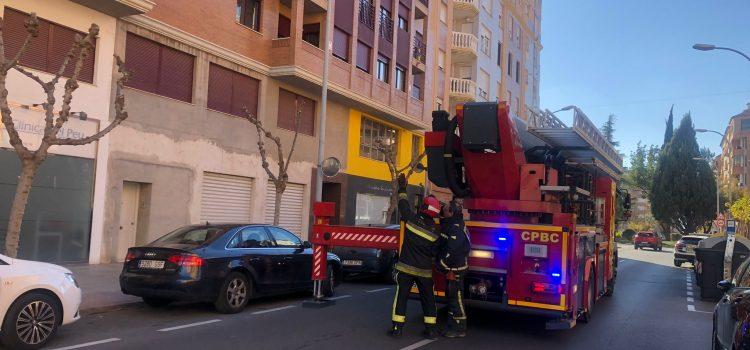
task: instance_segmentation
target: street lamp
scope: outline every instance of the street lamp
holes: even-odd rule
[[[717,131],[707,129],[703,129],[699,128],[694,130],[699,133],[704,133],[709,132],[717,134],[723,137],[726,136],[722,133]]]
[[[749,61],[750,61],[750,56],[747,55],[740,51],[731,48],[723,47],[718,47],[714,45],[710,44],[704,44],[698,43],[693,45],[693,48],[700,51],[724,50],[731,51],[741,55]]]

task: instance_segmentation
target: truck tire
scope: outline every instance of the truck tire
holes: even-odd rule
[[[589,275],[591,276],[588,283],[588,288],[587,297],[585,303],[585,309],[581,314],[579,320],[583,323],[589,323],[592,317],[592,315],[596,298],[595,291],[596,284],[593,275],[595,277],[593,267]]]

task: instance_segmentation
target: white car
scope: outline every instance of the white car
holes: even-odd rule
[[[73,275],[68,269],[52,264],[14,259],[0,255],[0,322],[0,342],[5,346],[11,349],[36,349],[41,347],[49,341],[55,334],[59,326],[71,323],[79,319],[79,308],[81,301],[81,290]]]

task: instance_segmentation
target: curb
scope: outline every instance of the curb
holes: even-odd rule
[[[142,301],[131,301],[133,302],[128,302],[120,304],[112,305],[91,307],[85,308],[80,309],[79,312],[81,316],[85,316],[104,313],[112,311],[116,311],[121,310],[133,308],[139,305],[143,305]]]

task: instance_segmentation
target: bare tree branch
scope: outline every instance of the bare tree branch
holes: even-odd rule
[[[288,168],[291,161],[291,158],[294,152],[296,146],[297,138],[298,140],[299,128],[301,123],[302,109],[304,105],[304,100],[301,106],[299,106],[297,101],[295,98],[295,127],[293,140],[290,149],[289,153],[287,157],[286,164],[283,172],[286,174]]]
[[[245,107],[243,107],[244,114],[242,117],[250,122],[255,125],[258,136],[258,141],[257,143],[260,155],[261,155],[262,167],[265,170],[269,177],[274,183],[276,185],[279,180],[275,174],[270,170],[269,165],[267,158],[267,153],[265,148],[265,144],[263,140],[265,136],[275,142],[278,148],[281,147],[279,139],[278,141],[272,137],[270,132],[266,131],[262,124],[262,122]]]

